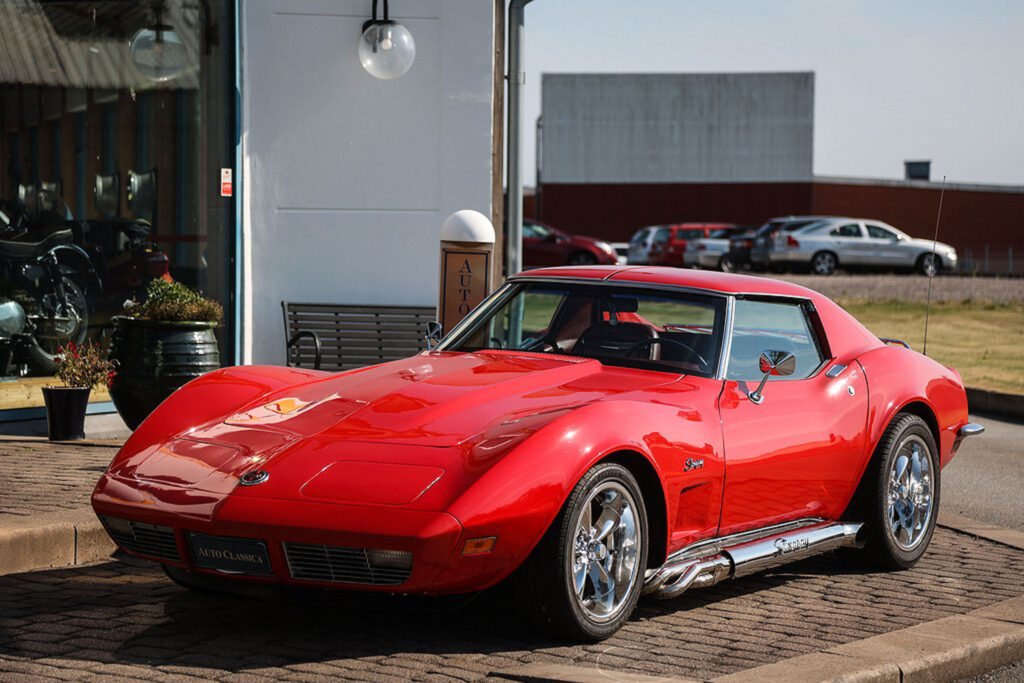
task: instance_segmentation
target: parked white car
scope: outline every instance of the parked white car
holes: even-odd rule
[[[645,265],[649,264],[650,251],[654,241],[655,236],[664,226],[646,226],[636,231],[630,240],[627,256],[627,263],[631,265]]]
[[[724,228],[712,231],[708,237],[689,240],[686,247],[683,257],[684,266],[694,268],[704,268],[731,271],[735,269],[724,263],[730,248],[730,236],[747,229],[740,227]]]
[[[931,276],[945,270],[956,270],[958,257],[955,248],[943,243],[935,243],[933,252],[933,240],[913,238],[887,223],[873,219],[835,218],[816,222],[794,231],[777,233],[770,257],[772,266],[809,267],[814,274],[830,275],[839,267],[855,269],[869,269],[913,270]]]

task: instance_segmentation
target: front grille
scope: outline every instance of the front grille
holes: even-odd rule
[[[181,561],[174,532],[170,527],[153,525],[129,520],[110,518],[100,518],[103,524],[109,534],[116,544],[130,551],[157,558],[174,561]]]
[[[297,579],[331,582],[378,585],[399,585],[409,577],[412,567],[412,554],[399,551],[383,551],[321,545],[285,543],[283,545],[291,576]]]

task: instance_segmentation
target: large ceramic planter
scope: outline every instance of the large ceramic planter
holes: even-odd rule
[[[219,367],[219,353],[214,332],[216,324],[207,322],[173,322],[151,321],[118,316],[113,319],[114,329],[111,339],[110,357],[117,362],[116,373],[109,392],[117,410],[129,428],[133,430],[164,400],[185,383]]]
[[[63,387],[42,387],[47,417],[48,435],[50,440],[59,441],[85,439],[84,424],[91,388]]]

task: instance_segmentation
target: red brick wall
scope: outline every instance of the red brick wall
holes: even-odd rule
[[[794,214],[829,214],[876,218],[890,223],[916,237],[930,238],[934,232],[939,189],[817,181],[809,183],[580,184],[544,184],[538,190],[536,205],[527,207],[538,219],[570,232],[590,235],[614,241],[626,241],[638,227],[653,224],[689,221],[724,221],[757,226],[769,217]],[[1024,192],[1001,192],[959,189],[946,189],[939,239],[962,250],[971,247],[974,258],[980,260],[984,245],[988,245],[994,259],[1005,258],[1007,247],[1014,247],[1017,270],[1024,269]]]
[[[731,222],[743,225],[758,225],[770,216],[809,212],[812,201],[812,191],[809,183],[702,183],[698,184],[544,184],[539,190],[537,200],[537,219],[569,232],[589,235],[612,241],[627,241],[638,228],[647,225],[688,221]]]

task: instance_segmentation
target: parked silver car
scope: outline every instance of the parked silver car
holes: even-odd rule
[[[635,264],[642,265],[649,264],[649,259],[650,251],[654,241],[655,236],[664,226],[646,226],[636,231],[630,240],[627,258],[627,263],[631,265]]]
[[[831,275],[838,267],[913,270],[931,276],[943,270],[956,270],[957,254],[954,248],[944,243],[936,243],[934,248],[931,240],[913,238],[887,223],[872,219],[834,218],[813,223],[791,232],[780,232],[775,235],[773,247],[769,253],[770,262],[772,266],[808,267],[814,274]]]
[[[725,261],[730,248],[730,236],[747,229],[743,227],[733,227],[713,230],[708,237],[689,240],[686,247],[683,257],[684,266],[694,268],[704,268],[722,270],[730,272],[736,269]]]

